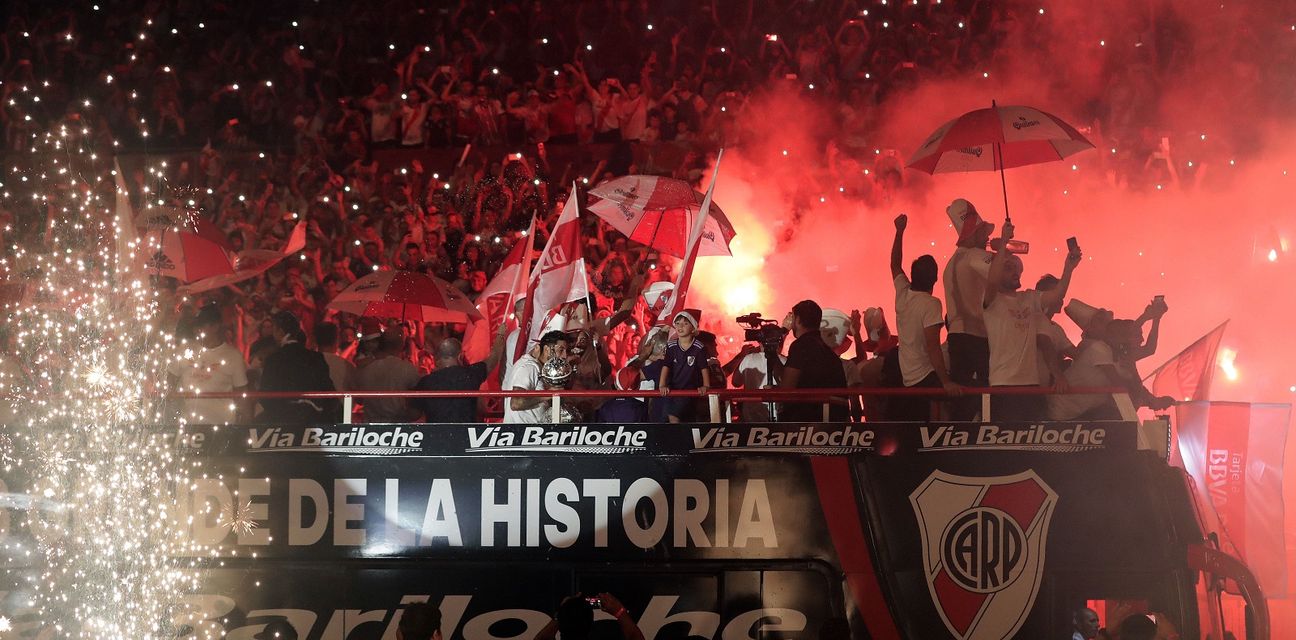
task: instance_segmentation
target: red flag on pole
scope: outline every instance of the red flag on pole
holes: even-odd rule
[[[722,148],[717,155],[716,162],[703,202],[693,221],[682,266],[677,274],[673,290],[662,294],[663,298],[669,296],[656,318],[655,325],[669,325],[676,314],[683,310],[702,235],[704,231],[711,206],[716,179],[719,171],[723,150]]]
[[[1215,366],[1217,351],[1228,322],[1227,320],[1165,363],[1148,376],[1152,380],[1151,391],[1154,396],[1168,396],[1180,401],[1208,400],[1210,386]]]
[[[1190,402],[1177,405],[1178,445],[1184,468],[1195,479],[1199,495],[1204,496],[1208,527],[1219,533],[1223,549],[1235,554],[1253,570],[1266,597],[1283,597],[1286,590],[1286,555],[1284,541],[1283,468],[1286,437],[1292,405],[1225,402]]]
[[[585,263],[582,252],[581,232],[576,188],[574,182],[571,194],[531,272],[523,318],[519,319],[521,329],[515,352],[512,356],[515,361],[525,353],[531,340],[538,340],[544,327],[544,319],[549,312],[566,302],[584,300],[588,294]]]

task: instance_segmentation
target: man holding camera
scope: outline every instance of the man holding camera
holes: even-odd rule
[[[780,382],[778,388],[784,390],[846,388],[846,378],[840,357],[824,342],[820,330],[823,312],[821,307],[814,301],[804,299],[792,308],[792,330],[795,340],[790,347],[786,363],[780,367],[776,366],[776,374]],[[781,422],[824,422],[823,401],[804,403],[786,403],[782,406],[779,417]],[[844,422],[847,417],[847,407],[843,400],[833,399],[828,404],[827,422]]]
[[[601,593],[597,596],[587,598],[578,593],[563,600],[552,620],[535,636],[533,640],[554,640],[560,633],[562,640],[586,640],[590,639],[594,618],[594,611],[601,610],[610,615],[618,622],[623,640],[644,640],[644,635],[629,612],[617,598],[609,593]]]
[[[993,387],[1039,387],[1041,383],[1037,364],[1039,323],[1044,316],[1044,310],[1060,307],[1069,287],[1074,269],[1080,262],[1082,254],[1074,239],[1068,240],[1069,248],[1061,278],[1056,286],[1046,291],[1021,290],[1022,258],[1006,250],[1006,243],[1014,238],[1014,226],[1005,221],[1001,236],[992,243],[996,250],[987,279],[983,298],[984,318],[990,351],[989,384]],[[1030,420],[1042,419],[1045,407],[1045,396],[1032,394],[996,394],[991,397],[991,418],[997,421]]]

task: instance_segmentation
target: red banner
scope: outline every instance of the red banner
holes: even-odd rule
[[[1267,597],[1282,597],[1286,591],[1286,555],[1283,534],[1284,512],[1282,484],[1286,435],[1290,417],[1291,405],[1220,402],[1191,402],[1177,405],[1178,446],[1183,465],[1196,481],[1199,493],[1209,503],[1203,506],[1208,520],[1207,526],[1219,534],[1224,550],[1238,556],[1253,569]]]

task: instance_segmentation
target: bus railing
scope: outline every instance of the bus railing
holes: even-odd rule
[[[721,410],[723,402],[819,402],[822,406],[824,422],[829,421],[830,407],[852,398],[883,397],[929,397],[934,405],[958,397],[980,396],[981,420],[993,420],[990,398],[995,395],[1003,396],[1096,394],[1112,396],[1123,421],[1137,421],[1137,412],[1128,391],[1117,387],[1091,387],[1069,388],[1065,391],[1050,387],[965,387],[961,396],[951,396],[940,388],[886,387],[851,387],[828,389],[765,389],[759,390],[729,389],[645,391],[597,390],[475,391],[370,391],[254,392],[172,393],[167,397],[175,399],[220,399],[243,400],[278,399],[322,400],[340,399],[342,403],[342,424],[352,424],[356,400],[371,398],[436,399],[539,397],[551,398],[551,422],[559,423],[561,399],[602,398],[706,398],[710,423],[730,422],[730,412]]]

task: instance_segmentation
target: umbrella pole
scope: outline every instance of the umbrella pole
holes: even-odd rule
[[[994,147],[998,160],[998,167],[1001,178],[1001,185],[1003,194],[1005,209],[1005,222],[1010,222],[1011,220],[1008,205],[1008,200],[1004,167],[1003,153],[999,143],[995,143]]]

